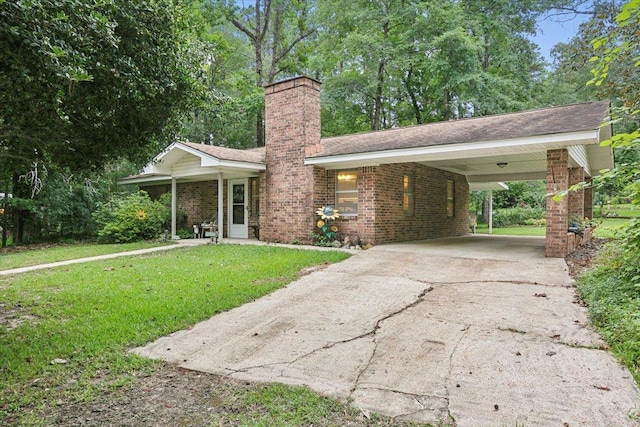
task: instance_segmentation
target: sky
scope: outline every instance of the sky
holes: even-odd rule
[[[541,53],[550,64],[552,60],[550,53],[554,46],[560,42],[566,43],[577,34],[579,26],[588,17],[580,15],[572,19],[564,18],[564,22],[559,22],[557,18],[549,18],[538,21],[539,30],[537,35],[531,38],[540,48]]]

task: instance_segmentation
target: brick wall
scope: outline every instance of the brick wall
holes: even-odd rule
[[[306,77],[300,77],[270,85],[265,88],[265,156],[267,169],[261,181],[261,185],[260,234],[261,240],[277,242],[290,242],[295,241],[310,242],[311,226],[314,222],[314,209],[319,196],[315,194],[318,189],[314,183],[314,179],[320,172],[313,166],[307,166],[303,164],[305,156],[318,151],[320,142],[320,83]]]
[[[464,235],[468,233],[468,209],[469,187],[464,176],[413,163],[384,165],[358,169],[358,217],[342,217],[336,222],[341,231],[339,237],[349,236],[352,240],[359,238],[365,243],[376,244]],[[414,176],[414,211],[412,215],[405,215],[403,208],[403,177],[406,173]],[[447,217],[447,180],[453,180],[455,187],[455,216]],[[335,171],[328,171],[327,176],[327,204],[335,205]]]
[[[563,257],[567,254],[568,246],[567,234],[569,206],[568,201],[568,197],[564,197],[558,201],[554,201],[551,195],[568,189],[569,181],[568,153],[566,149],[558,149],[556,150],[548,150],[547,155],[547,193],[551,196],[547,196],[546,205],[546,243],[545,252],[547,257]]]

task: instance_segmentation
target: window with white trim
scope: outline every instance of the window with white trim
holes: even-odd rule
[[[344,170],[342,171],[337,171],[336,176],[335,192],[336,208],[339,212],[341,216],[356,216],[358,213],[358,198],[357,175],[357,170]]]
[[[414,213],[414,178],[413,174],[403,174],[403,211],[405,216],[412,216]]]
[[[447,217],[455,217],[455,182],[452,180],[447,180]]]

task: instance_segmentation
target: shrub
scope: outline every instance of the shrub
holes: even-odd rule
[[[497,227],[505,227],[513,225],[533,225],[527,223],[534,219],[534,224],[536,220],[542,225],[541,220],[545,219],[545,210],[542,208],[511,208],[509,209],[502,209],[496,212],[493,216],[493,224]]]
[[[98,237],[101,242],[125,243],[154,238],[158,236],[163,232],[167,217],[171,214],[163,203],[152,201],[146,192],[140,191],[121,199],[117,199],[101,206],[94,214],[94,219],[98,225]]]

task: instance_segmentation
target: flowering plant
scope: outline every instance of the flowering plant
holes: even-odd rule
[[[330,206],[324,206],[316,210],[316,214],[320,216],[320,218],[315,225],[320,229],[320,233],[316,234],[317,243],[322,246],[329,246],[336,240],[339,229],[333,222],[333,221],[340,216],[338,210],[337,210]]]

